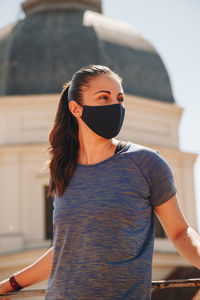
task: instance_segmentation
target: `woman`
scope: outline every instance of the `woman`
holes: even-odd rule
[[[46,252],[38,261],[1,283],[0,292],[8,291],[12,286],[16,290],[48,278],[45,300],[66,299],[131,299],[146,300],[151,298],[151,276],[154,235],[154,224],[153,211],[157,214],[167,234],[181,254],[196,267],[200,269],[200,239],[198,234],[189,226],[184,217],[179,206],[172,172],[166,160],[155,150],[130,142],[121,142],[113,138],[119,133],[125,116],[124,95],[121,83],[121,78],[107,67],[96,65],[90,65],[77,71],[73,76],[71,81],[64,87],[59,104],[54,124],[50,136],[50,183],[49,194],[54,196],[53,229],[53,247]]]

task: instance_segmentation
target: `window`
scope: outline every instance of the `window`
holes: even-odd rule
[[[167,237],[164,230],[161,225],[156,215],[154,213],[155,227],[155,237],[158,238],[165,238]]]
[[[45,239],[49,239],[53,241],[53,219],[52,221],[53,215],[53,197],[48,197],[48,192],[49,186],[47,185],[44,186],[45,204]]]

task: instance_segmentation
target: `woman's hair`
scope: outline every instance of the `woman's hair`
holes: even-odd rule
[[[121,78],[114,72],[106,66],[96,65],[88,65],[75,72],[71,80],[64,85],[61,95],[52,129],[49,136],[49,141],[50,145],[48,149],[49,150],[50,158],[48,166],[50,170],[50,176],[48,197],[56,193],[59,197],[63,195],[64,191],[68,185],[75,169],[77,161],[79,148],[78,129],[78,123],[76,119],[69,109],[69,101],[74,99],[77,103],[82,104],[82,96],[83,88],[89,85],[89,81],[102,74],[113,75],[117,77],[121,82]]]

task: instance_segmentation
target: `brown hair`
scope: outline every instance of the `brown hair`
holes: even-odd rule
[[[78,123],[76,119],[69,109],[69,101],[74,100],[81,105],[82,87],[87,86],[90,80],[101,74],[114,75],[121,81],[121,78],[114,72],[105,66],[97,65],[90,65],[80,69],[73,75],[72,80],[65,84],[62,91],[56,114],[53,126],[49,136],[49,140],[50,144],[49,149],[50,159],[48,167],[50,168],[50,173],[49,196],[56,193],[59,197],[63,195],[64,191],[68,185],[73,174],[77,162],[79,146],[78,131]]]

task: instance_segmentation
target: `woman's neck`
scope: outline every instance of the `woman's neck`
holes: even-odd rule
[[[88,137],[83,139],[79,138],[80,147],[79,149],[78,158],[77,162],[83,164],[93,164],[98,163],[114,155],[117,146],[118,140],[114,139],[114,138],[109,140],[101,138],[97,138],[89,139]]]

